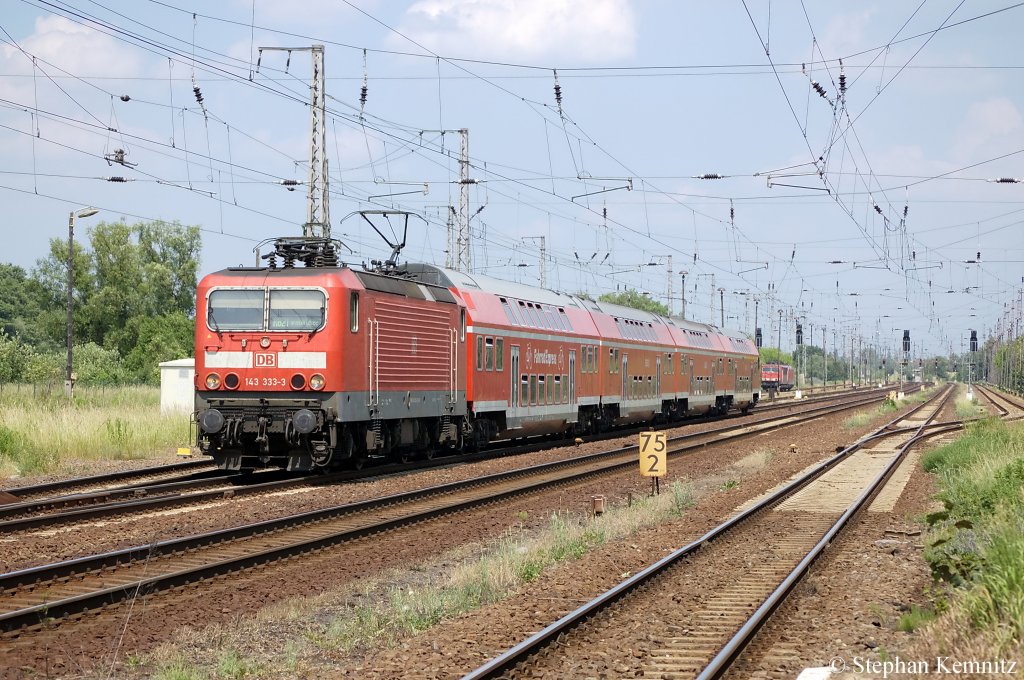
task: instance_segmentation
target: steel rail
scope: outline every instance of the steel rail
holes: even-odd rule
[[[596,613],[609,607],[693,553],[718,539],[753,516],[789,497],[850,456],[868,442],[896,435],[896,432],[883,432],[886,428],[924,408],[931,399],[896,417],[871,434],[863,437],[784,487],[772,493],[757,503],[710,530],[697,539],[669,554],[564,616],[478,668],[463,676],[463,680],[482,680],[486,678],[496,678],[552,642],[561,634],[575,627]]]
[[[60,481],[3,489],[7,493],[23,498],[30,495],[35,496],[45,493],[50,493],[64,489],[101,484],[135,478],[163,474],[181,472],[204,467],[212,467],[213,463],[209,460],[196,460],[116,472],[106,473]]]

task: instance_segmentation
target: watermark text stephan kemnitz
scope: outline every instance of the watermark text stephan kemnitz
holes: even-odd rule
[[[1016,660],[1004,659],[960,659],[950,656],[940,656],[918,659],[906,659],[895,657],[883,659],[854,656],[848,659],[843,657],[833,657],[829,663],[830,669],[836,673],[847,672],[864,673],[885,678],[914,674],[925,675],[1013,675],[1017,673],[1019,665]]]

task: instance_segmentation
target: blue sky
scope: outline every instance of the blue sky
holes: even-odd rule
[[[279,181],[306,180],[309,168],[309,53],[260,53],[259,46],[326,46],[332,233],[352,249],[351,263],[380,258],[390,251],[355,211],[389,208],[415,211],[404,258],[445,264],[447,206],[458,203],[459,136],[438,130],[469,129],[472,258],[475,271],[531,284],[541,280],[540,237],[545,245],[544,275],[549,288],[595,294],[630,286],[650,293],[679,311],[684,277],[687,317],[749,330],[762,325],[766,344],[775,345],[782,310],[782,346],[791,349],[796,318],[830,347],[851,335],[892,349],[909,328],[917,354],[958,352],[971,327],[985,335],[1018,316],[1024,256],[1024,184],[991,182],[999,177],[1024,178],[1024,52],[1024,7],[1008,2],[672,2],[668,0],[310,0],[300,3],[252,1],[7,0],[0,22],[0,185],[8,244],[0,258],[28,268],[47,253],[49,238],[65,238],[68,210],[94,204],[102,212],[78,223],[79,234],[97,220],[174,220],[203,227],[202,272],[253,262],[256,243],[275,236],[300,234],[307,208],[304,184],[289,192]],[[132,167],[105,161],[120,148]]]

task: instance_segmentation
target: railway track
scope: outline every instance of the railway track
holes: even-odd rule
[[[747,508],[734,517],[595,598],[465,676],[469,680],[502,677],[598,677],[717,678],[726,673],[756,633],[826,547],[862,508],[889,490],[884,488],[908,450],[921,440],[958,429],[962,424],[933,422],[953,392],[951,386],[931,400],[904,414]]]
[[[210,469],[203,472],[152,484],[141,483],[64,496],[46,497],[0,505],[0,534],[87,521],[129,513],[154,511],[200,504],[222,499],[274,493],[294,489],[355,481],[392,474],[473,461],[500,456],[531,452],[565,445],[563,440],[556,442],[545,441],[511,446],[503,445],[477,453],[418,460],[413,462],[376,465],[359,471],[347,471],[325,475],[313,474],[290,474],[276,469],[244,475]],[[823,395],[794,402],[790,400],[760,407],[755,415],[827,402],[868,399],[887,393],[884,388]],[[619,430],[598,436],[587,436],[588,441],[618,438],[630,433]],[[672,428],[682,425],[722,421],[718,418],[667,424],[661,427]],[[746,419],[751,417],[733,414],[725,420]]]
[[[215,470],[213,463],[208,460],[194,460],[177,463],[95,475],[33,485],[9,488],[2,491],[16,498],[16,502],[23,502],[36,499],[51,498],[59,495],[82,494],[116,488],[122,488],[156,482],[171,482],[188,478],[198,473]]]
[[[305,553],[509,498],[636,466],[636,446],[628,447],[417,491],[149,545],[32,568],[0,575],[0,631],[12,636],[58,624],[64,619],[126,600]],[[859,407],[880,399],[874,395],[860,397],[851,403],[818,405],[808,414],[785,414],[757,423],[742,422],[709,432],[680,435],[671,440],[670,456],[695,449]]]
[[[993,406],[1000,413],[1000,417],[1009,420],[1016,420],[1024,417],[1024,405],[1013,398],[988,386],[974,384],[974,389],[985,397]]]

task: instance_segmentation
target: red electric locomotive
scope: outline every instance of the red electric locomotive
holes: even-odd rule
[[[358,467],[368,456],[404,461],[413,451],[432,455],[441,448],[474,448],[492,440],[558,433],[598,432],[612,425],[752,408],[761,396],[758,352],[748,337],[709,326],[487,277],[415,263],[397,269],[394,257],[373,271],[356,271],[338,262],[334,243],[325,239],[278,239],[267,267],[228,269],[203,278],[197,296],[196,367],[196,414],[198,447],[226,469],[247,469],[269,465],[301,470],[350,462]]]
[[[448,289],[376,272],[356,271],[338,263],[334,244],[326,239],[278,239],[268,267],[237,267],[210,274],[200,282],[197,297],[196,352],[196,413],[199,447],[225,469],[248,469],[270,465],[302,470],[353,460],[357,465],[371,453],[402,456],[414,447],[430,450],[459,444],[459,429],[466,412],[465,340],[466,312],[462,304]]]
[[[774,389],[780,391],[786,391],[791,390],[794,386],[794,370],[792,366],[775,362],[771,362],[763,365],[761,371],[761,384],[764,389]]]

